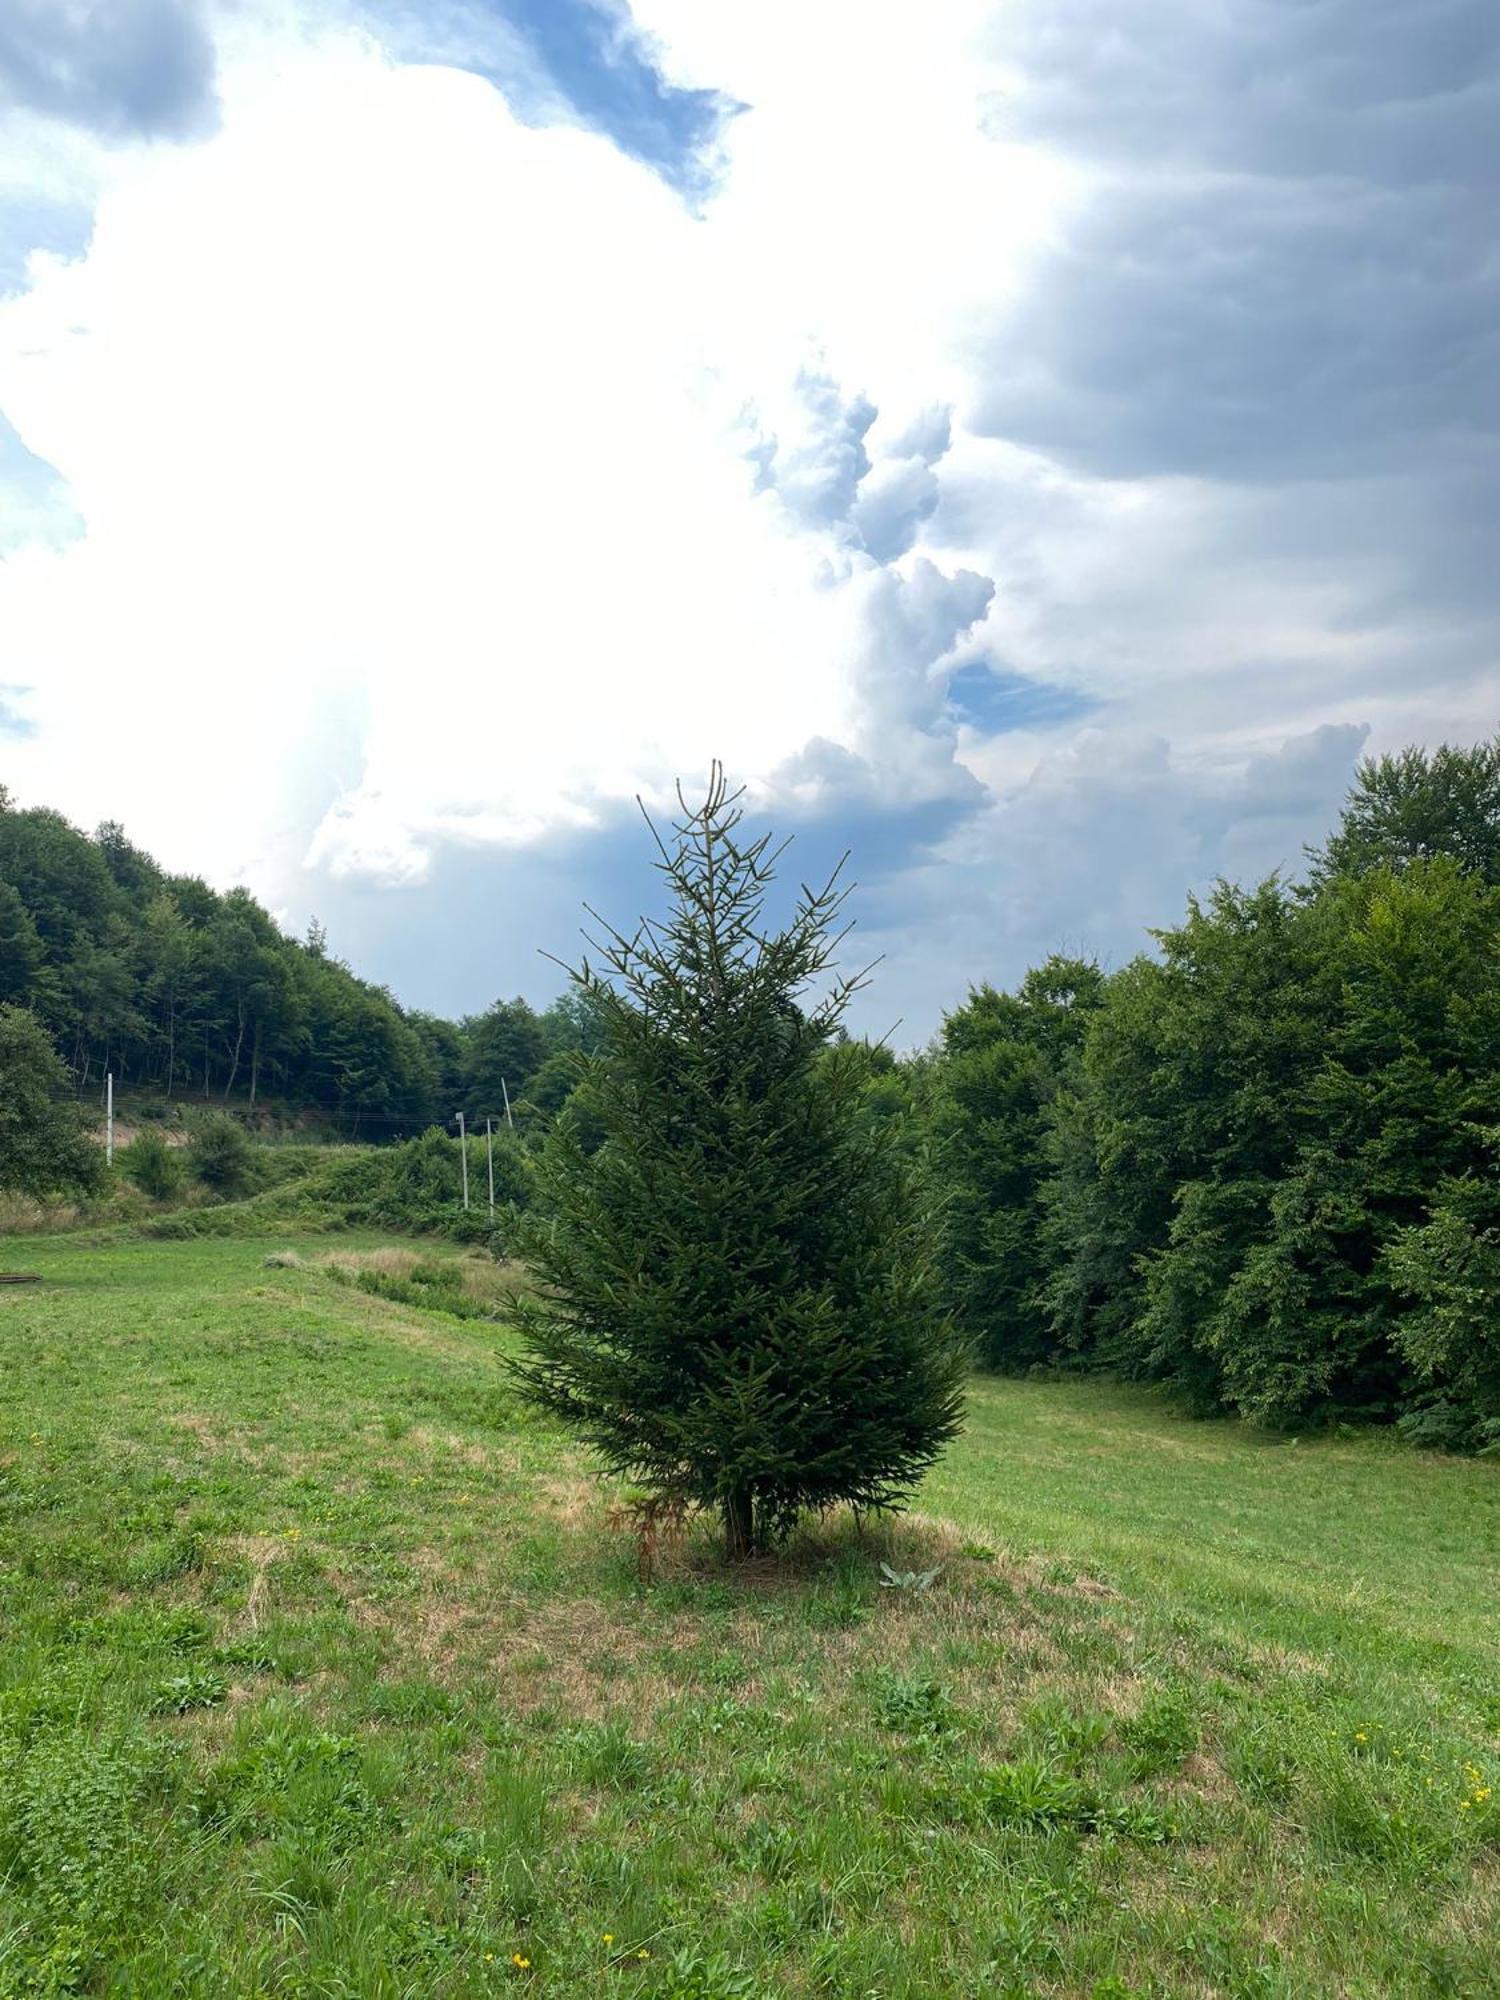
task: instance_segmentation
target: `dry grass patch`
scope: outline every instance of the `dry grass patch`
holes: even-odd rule
[[[487,1561],[459,1577],[435,1551],[404,1552],[403,1561],[423,1571],[420,1588],[393,1598],[362,1596],[356,1576],[335,1575],[361,1628],[378,1630],[394,1662],[405,1660],[452,1689],[486,1680],[506,1707],[524,1715],[545,1707],[581,1723],[622,1716],[650,1736],[666,1716],[720,1693],[704,1663],[719,1655],[744,1662],[731,1684],[736,1702],[759,1703],[775,1682],[811,1684],[829,1713],[858,1721],[871,1674],[938,1673],[988,1738],[1013,1725],[1026,1701],[1065,1685],[1066,1658],[1049,1633],[1044,1610],[1007,1581],[997,1589],[991,1565],[962,1558],[955,1538],[903,1527],[854,1533],[837,1522],[797,1539],[788,1551],[726,1570],[704,1532],[689,1532],[653,1584],[632,1593],[553,1595],[517,1589],[508,1569],[507,1537],[486,1538]],[[585,1576],[597,1557],[605,1504],[597,1483],[581,1474],[545,1476],[529,1496],[533,1514],[547,1514],[559,1532],[558,1570],[570,1577]],[[953,1566],[925,1592],[879,1588],[876,1551],[894,1568]],[[862,1578],[844,1603],[851,1549],[862,1564]]]
[[[226,1448],[226,1439],[223,1432],[212,1418],[200,1412],[184,1411],[170,1414],[165,1420],[168,1425],[191,1435],[206,1453],[216,1454]]]
[[[323,1253],[315,1261],[316,1268],[347,1275],[374,1273],[389,1277],[408,1277],[423,1260],[416,1251],[404,1247],[387,1246],[366,1250],[342,1249]]]
[[[231,1552],[250,1565],[250,1579],[241,1620],[243,1630],[252,1633],[258,1630],[265,1610],[268,1588],[268,1575],[272,1565],[287,1554],[290,1546],[284,1537],[249,1534],[239,1534],[224,1538],[219,1545],[219,1553]]]

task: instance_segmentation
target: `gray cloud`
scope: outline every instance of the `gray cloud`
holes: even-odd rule
[[[0,99],[90,129],[109,139],[135,137],[190,138],[212,127],[216,117],[214,48],[198,0],[8,0],[0,13]]]
[[[1152,897],[1169,912],[1205,871],[1249,875],[1297,856],[1331,819],[1361,730],[1378,746],[1492,728],[1500,687],[1500,587],[1493,558],[1493,522],[1500,513],[1500,266],[1492,253],[1500,155],[1500,13],[1486,0],[1228,0],[1209,8],[1192,0],[1025,0],[996,14],[995,43],[1019,77],[1014,94],[988,108],[994,131],[1049,146],[1088,170],[1087,190],[1040,256],[1012,310],[978,342],[969,427],[995,443],[946,468],[931,540],[977,553],[997,580],[997,644],[1028,671],[1095,698],[1102,730],[969,830],[1008,888],[992,919],[1031,935],[1038,891],[1064,931],[1127,937]],[[1073,821],[1067,785],[1098,794]],[[1302,792],[1265,811],[1299,769]],[[1299,748],[1257,761],[1278,735]],[[1006,858],[1018,848],[1032,858],[1016,879]]]
[[[1020,96],[991,107],[994,125],[1112,164],[1189,165],[1210,170],[1282,177],[1338,176],[1402,186],[1432,180],[1495,185],[1500,175],[1494,132],[1500,101],[1500,16],[1487,0],[1227,0],[1209,8],[1197,0],[1154,0],[1150,7],[1123,7],[1120,0],[1027,0],[998,16],[994,40],[1026,80]]]
[[[761,490],[775,490],[789,516],[801,526],[816,528],[846,524],[862,481],[872,468],[864,440],[879,412],[863,395],[846,396],[837,381],[819,370],[803,369],[795,386],[801,421],[796,437],[761,435],[747,454],[758,469]]]
[[[1100,185],[990,348],[975,424],[1106,478],[1176,473],[1269,480],[1356,476],[1463,455],[1500,434],[1500,272],[1492,253],[1500,161],[1500,13],[1488,0],[1232,0],[1211,9],[1183,0],[1124,10],[1118,0],[1053,0],[1023,6],[1001,37],[1026,80],[1014,100],[992,111],[995,127],[1058,147],[1099,169]]]
[[[881,731],[903,725],[923,730],[932,728],[943,714],[944,683],[932,672],[986,613],[995,589],[989,578],[965,569],[948,575],[925,557],[918,557],[908,573],[883,569],[866,606],[867,640],[856,675],[866,710]]]
[[[930,407],[870,452],[867,442],[881,414],[864,395],[847,393],[827,373],[805,368],[797,378],[788,435],[760,430],[747,455],[758,468],[758,487],[775,493],[789,517],[800,526],[830,532],[849,564],[834,586],[858,593],[858,635],[850,666],[860,721],[860,742],[854,749],[815,737],[768,775],[766,795],[801,812],[868,811],[882,798],[897,817],[941,802],[945,826],[955,809],[970,810],[983,795],[980,784],[956,761],[957,719],[946,699],[948,680],[960,663],[954,650],[984,618],[994,594],[993,580],[967,568],[948,572],[923,555],[898,568],[940,503],[941,485],[935,468],[951,447],[951,414],[943,405]]]
[[[896,459],[918,458],[929,467],[934,465],[949,452],[952,442],[952,410],[946,405],[934,404],[918,414],[889,444],[886,455]]]
[[[787,434],[759,429],[746,455],[757,468],[759,489],[775,491],[791,519],[804,528],[833,529],[848,548],[868,554],[877,564],[889,564],[910,550],[938,506],[940,487],[935,468],[951,447],[951,411],[939,404],[923,411],[871,455],[868,439],[881,413],[863,394],[848,394],[834,378],[818,369],[804,369],[797,377],[793,402],[795,418]]]
[[[994,591],[990,579],[963,569],[950,574],[920,556],[907,572],[886,566],[863,579],[859,637],[851,672],[861,721],[856,748],[815,737],[770,772],[759,792],[763,806],[776,817],[789,813],[802,822],[857,828],[881,872],[899,865],[984,804],[984,787],[956,758],[958,725],[946,694],[958,647],[984,616]]]
[[[891,562],[911,548],[923,523],[935,512],[939,497],[939,482],[929,463],[918,455],[882,459],[863,479],[849,512],[849,521],[862,547],[880,563]]]
[[[1176,186],[1121,186],[1094,201],[992,347],[975,428],[1036,447],[1096,476],[1133,477],[1169,473],[1263,479],[1348,477],[1472,451],[1477,437],[1500,433],[1500,269],[1487,255],[1479,215],[1445,188],[1425,184],[1400,193],[1379,186],[1263,179]]]

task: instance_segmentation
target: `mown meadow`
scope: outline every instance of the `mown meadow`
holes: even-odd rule
[[[1493,1615],[1500,1575],[1500,1476],[1494,1462],[1437,1457],[1376,1434],[1287,1437],[1180,1417],[1150,1393],[1095,1380],[974,1381],[966,1429],[897,1525],[830,1520],[774,1556],[727,1568],[705,1535],[642,1552],[620,1492],[601,1485],[560,1430],[515,1400],[499,1361],[511,1337],[473,1280],[430,1276],[449,1250],[357,1261],[391,1239],[352,1232],[327,1267],[327,1241],[51,1236],[5,1247],[44,1283],[0,1290],[0,1993],[320,1996],[590,1994],[736,2000],[775,1996],[1480,1994],[1500,1990],[1500,1666]]]

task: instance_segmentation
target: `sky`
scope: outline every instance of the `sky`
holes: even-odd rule
[[[654,894],[637,796],[663,814],[722,757],[755,818],[797,835],[788,865],[812,877],[851,848],[859,952],[883,958],[853,1024],[915,1045],[979,979],[1006,985],[1055,948],[1124,961],[1210,881],[1292,870],[1332,821],[1359,758],[1413,742],[1478,741],[1500,723],[1500,11],[1486,0],[702,0],[9,0],[0,15],[0,783],[87,826],[114,818],[170,868],[251,887],[293,932],[317,915],[335,951],[408,1003],[455,1015],[515,991],[550,998],[587,899],[623,922]]]

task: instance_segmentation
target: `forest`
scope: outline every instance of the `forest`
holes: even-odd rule
[[[1412,750],[1362,766],[1338,824],[1295,878],[1216,886],[1123,966],[1055,956],[1005,992],[981,980],[949,1014],[930,1048],[906,1056],[868,1048],[860,1115],[893,1128],[939,1253],[949,1310],[981,1364],[999,1372],[1094,1371],[1163,1384],[1200,1412],[1233,1411],[1271,1426],[1395,1423],[1416,1442],[1460,1449],[1500,1449],[1500,740],[1470,749]],[[531,1131],[568,1100],[587,1131],[595,1024],[584,996],[538,1011],[517,998],[456,1024],[407,1010],[331,956],[321,934],[289,940],[248,893],[166,875],[112,824],[88,838],[55,813],[0,801],[0,997],[37,1015],[83,1090],[108,1066],[130,1086],[246,1107],[265,1094],[324,1113],[350,1138],[409,1137],[465,1107],[476,1120],[500,1111],[503,1079]],[[524,1201],[523,1148],[507,1150],[506,1194]],[[438,1171],[430,1138],[410,1170]]]
[[[316,923],[304,940],[288,939],[247,889],[217,893],[196,876],[168,875],[112,822],[89,837],[52,809],[19,809],[0,786],[0,1002],[27,1006],[48,1028],[80,1091],[98,1089],[108,1069],[121,1089],[253,1107],[269,1095],[288,1107],[319,1111],[346,1137],[387,1139],[450,1120],[459,1108],[477,1120],[501,1114],[507,1093],[550,1109],[567,1089],[556,1059],[588,1038],[586,1016],[567,997],[542,1013],[517,998],[457,1024],[408,1009],[332,955]]]

